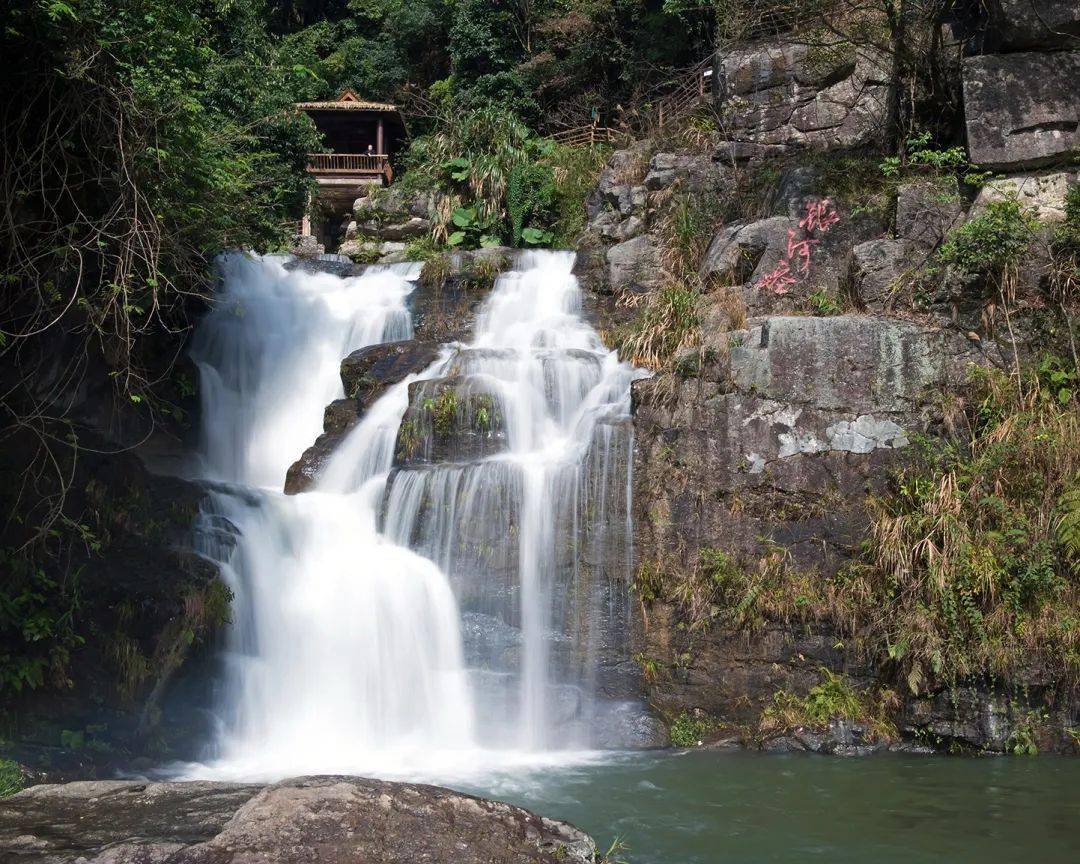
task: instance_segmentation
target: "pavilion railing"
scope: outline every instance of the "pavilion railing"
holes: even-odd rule
[[[315,153],[314,153],[308,153],[308,171],[317,174],[362,174],[381,175],[386,173],[389,165],[388,155],[382,154]]]

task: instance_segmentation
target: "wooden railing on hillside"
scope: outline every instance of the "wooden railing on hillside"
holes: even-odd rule
[[[664,94],[655,104],[651,119],[657,129],[663,129],[682,119],[710,97],[713,92],[715,71],[714,56],[709,56],[686,74],[674,89]]]
[[[313,153],[308,153],[308,172],[319,174],[383,175],[389,169],[389,157],[384,154]]]
[[[565,146],[575,147],[605,143],[618,143],[629,137],[629,132],[592,123],[588,125],[559,130],[547,136],[549,139]]]
[[[600,143],[619,144],[638,135],[647,135],[677,123],[713,96],[716,71],[714,57],[710,56],[696,66],[658,88],[663,94],[643,112],[635,115],[631,128],[616,128],[600,125],[596,122],[589,125],[562,129],[548,135],[549,139],[566,146],[575,147],[591,146]]]

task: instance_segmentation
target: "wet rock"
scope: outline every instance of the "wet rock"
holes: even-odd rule
[[[902,724],[906,732],[958,742],[971,748],[1001,751],[1012,728],[1010,699],[1004,694],[985,693],[968,687],[961,687],[953,691],[941,692],[925,698],[909,700],[905,705]]]
[[[409,406],[400,425],[395,446],[395,465],[401,467],[449,463],[474,462],[506,450],[508,441],[501,403],[486,377],[465,377],[418,381],[409,387]]]
[[[897,197],[895,234],[898,239],[906,240],[925,250],[930,250],[940,244],[949,231],[963,222],[965,209],[955,178],[923,178],[902,184],[898,190]]]
[[[516,252],[506,247],[489,247],[470,251],[449,253],[433,257],[425,263],[419,279],[417,290],[409,297],[409,308],[413,319],[414,335],[420,340],[434,343],[466,340],[471,333],[476,313],[488,295],[498,275],[512,267]]]
[[[297,494],[308,490],[314,485],[343,439],[385,391],[411,374],[422,370],[432,363],[439,354],[439,346],[412,340],[370,346],[354,352],[341,362],[341,377],[347,398],[333,401],[325,410],[323,424],[324,432],[288,470],[284,487],[285,494]]]
[[[1062,171],[1056,172],[1014,175],[997,179],[982,188],[971,208],[971,216],[979,215],[991,202],[1012,198],[1018,201],[1024,209],[1033,211],[1040,220],[1049,224],[1063,221],[1065,217],[1065,200],[1069,188],[1080,181],[1080,171]]]
[[[1012,51],[1023,50],[1047,50],[1074,48],[1080,43],[1080,0],[990,0],[989,7],[990,11],[989,38],[999,49]]]
[[[620,703],[611,706],[598,718],[599,722],[595,724],[591,746],[603,749],[630,749],[634,750],[649,749],[662,749],[670,746],[670,739],[667,728],[656,716],[637,703]]]
[[[965,59],[963,66],[963,84],[969,155],[974,163],[990,169],[1017,170],[1067,162],[1080,153],[1080,90],[1075,86],[1080,77],[1080,52],[1026,53],[978,56]]]
[[[322,253],[309,257],[299,257],[285,263],[285,269],[311,273],[323,272],[342,277],[349,277],[357,275],[361,269],[347,256],[335,253]]]
[[[346,395],[359,403],[361,411],[368,409],[391,386],[401,381],[410,374],[423,370],[439,356],[440,349],[438,345],[416,340],[405,340],[366,347],[353,352],[342,361],[340,375]]]
[[[105,781],[34,787],[0,803],[0,852],[16,860],[110,864],[224,864],[254,861],[305,862],[391,864],[431,861],[473,864],[592,862],[596,848],[590,837],[569,824],[540,817],[513,806],[429,786],[340,777],[295,778],[269,786],[222,783],[156,783]]]

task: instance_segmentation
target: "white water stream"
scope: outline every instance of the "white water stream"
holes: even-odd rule
[[[408,303],[416,267],[374,268],[355,278],[286,270],[279,259],[227,256],[220,303],[201,326],[192,352],[202,376],[204,476],[221,482],[203,522],[231,540],[221,545],[208,530],[206,553],[219,559],[236,596],[218,736],[205,762],[187,767],[189,777],[269,778],[302,773],[345,773],[445,779],[499,766],[565,760],[596,744],[594,729],[626,702],[604,679],[603,662],[625,620],[629,550],[629,385],[640,373],[619,361],[582,318],[572,253],[528,253],[499,281],[480,312],[472,342],[447,346],[429,368],[389,388],[342,443],[312,491],[292,497],[280,493],[287,468],[319,434],[324,404],[344,395],[339,376],[340,359],[359,347],[411,337]]]

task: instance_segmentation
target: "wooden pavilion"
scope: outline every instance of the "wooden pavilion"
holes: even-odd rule
[[[302,234],[312,234],[311,216],[316,206],[327,219],[346,212],[371,184],[388,185],[393,180],[393,161],[406,140],[406,132],[400,112],[394,104],[363,100],[352,89],[346,89],[334,100],[297,103],[297,108],[308,114],[320,132],[330,152],[309,154],[308,169],[318,183],[317,198],[309,208],[302,227]]]

